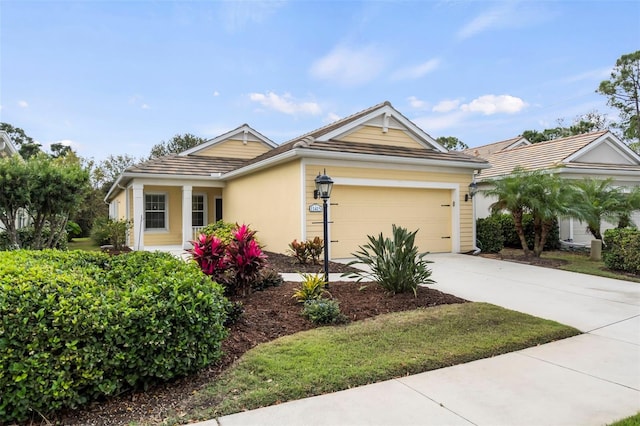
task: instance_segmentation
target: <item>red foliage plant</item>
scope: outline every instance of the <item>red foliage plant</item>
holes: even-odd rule
[[[250,230],[248,226],[244,225],[236,225],[236,229],[232,233],[232,239],[227,245],[214,235],[208,235],[201,234],[196,241],[193,241],[194,248],[190,251],[194,260],[196,261],[203,272],[214,280],[225,286],[232,293],[237,293],[243,296],[247,296],[251,288],[251,284],[258,279],[260,272],[265,265],[267,259],[255,238],[256,231]]]

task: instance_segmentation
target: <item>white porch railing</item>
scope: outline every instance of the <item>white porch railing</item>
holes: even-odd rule
[[[192,240],[196,240],[201,231],[204,227],[205,226],[193,226],[192,229]]]

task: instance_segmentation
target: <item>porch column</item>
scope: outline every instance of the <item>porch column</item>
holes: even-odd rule
[[[135,182],[133,185],[133,233],[135,244],[134,250],[144,250],[144,185]]]
[[[188,249],[192,248],[190,242],[193,238],[192,217],[192,185],[184,185],[182,188],[182,224],[183,248]]]

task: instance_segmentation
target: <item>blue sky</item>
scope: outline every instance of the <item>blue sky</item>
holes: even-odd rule
[[[553,127],[559,117],[571,122],[577,115],[596,110],[615,118],[602,95],[594,93],[600,81],[607,78],[618,56],[640,49],[640,1],[523,1],[519,2],[449,1],[221,1],[90,1],[0,1],[0,120],[21,128],[44,146],[60,141],[70,144],[82,156],[100,160],[113,153],[147,157],[152,146],[180,132],[211,138],[245,123],[279,143],[386,100],[433,137],[456,136],[471,147],[513,137],[525,130]]]

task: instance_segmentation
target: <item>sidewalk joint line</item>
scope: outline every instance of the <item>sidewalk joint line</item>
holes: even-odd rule
[[[407,384],[402,381],[401,378],[397,378],[396,381],[408,388],[414,392],[433,402],[442,408],[448,411],[458,417],[475,426],[479,426],[473,422],[469,419],[454,411],[440,402],[430,397],[422,392]]]
[[[621,323],[632,319],[640,317],[640,314],[637,314],[625,319],[620,320],[612,323],[595,328],[586,332],[586,333],[590,333],[607,327]]]

